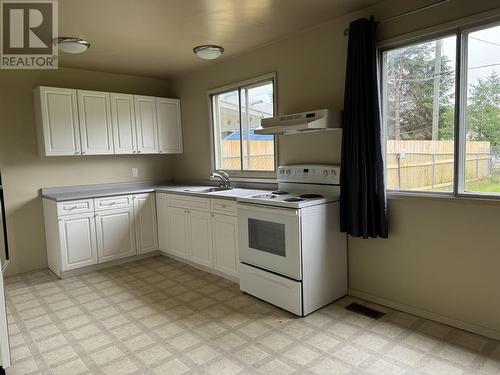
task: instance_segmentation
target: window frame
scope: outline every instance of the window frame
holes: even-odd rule
[[[209,108],[210,126],[211,160],[211,169],[214,170],[217,168],[217,160],[218,145],[215,134],[216,126],[214,118],[213,96],[222,94],[233,91],[238,91],[238,103],[240,109],[239,113],[240,119],[240,128],[241,126],[241,90],[254,87],[267,82],[271,81],[273,85],[273,113],[276,117],[277,109],[277,73],[273,72],[267,74],[261,75],[257,77],[245,80],[213,89],[207,91],[208,104]],[[235,181],[242,180],[249,182],[252,179],[256,181],[263,180],[274,182],[278,165],[278,138],[275,134],[273,137],[274,151],[274,168],[272,171],[258,170],[247,170],[243,169],[243,148],[241,144],[240,149],[240,169],[228,170],[230,169],[224,169]]]
[[[387,197],[396,196],[443,198],[461,198],[500,201],[500,193],[495,194],[465,191],[466,125],[467,95],[467,59],[468,55],[467,36],[472,32],[500,25],[500,19],[496,17],[462,26],[449,28],[381,45],[377,46],[377,55],[379,91],[381,111],[381,138],[384,167],[384,179],[387,183],[386,133],[386,128],[384,122],[385,110],[383,104],[384,95],[383,80],[385,76],[383,60],[384,52],[402,47],[452,36],[456,36],[455,81],[454,135],[454,165],[453,188],[451,192],[409,190],[387,189]]]

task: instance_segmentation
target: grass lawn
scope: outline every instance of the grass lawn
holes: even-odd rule
[[[500,193],[500,176],[495,176],[490,179],[483,180],[477,181],[466,182],[466,191],[470,192],[493,193]]]

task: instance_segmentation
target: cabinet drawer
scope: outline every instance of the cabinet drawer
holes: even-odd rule
[[[57,205],[58,216],[65,215],[83,213],[93,212],[94,208],[93,199],[86,199],[84,200],[80,200],[60,202]]]
[[[237,205],[236,201],[229,200],[225,199],[211,199],[211,211],[214,213],[226,215],[235,216],[237,215]]]
[[[208,198],[194,197],[182,195],[169,194],[167,199],[168,201],[168,205],[182,208],[189,209],[204,211],[210,211],[210,199]]]
[[[127,208],[132,207],[133,203],[132,202],[132,195],[124,195],[122,196],[116,196],[110,197],[98,198],[94,200],[95,211],[101,211],[120,208]]]
[[[302,307],[302,292],[301,283],[257,268],[252,267],[242,263],[240,266],[240,290],[245,292],[300,316],[303,316]]]

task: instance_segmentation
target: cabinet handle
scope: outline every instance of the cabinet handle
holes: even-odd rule
[[[76,151],[73,153],[76,155],[80,154],[80,152]]]
[[[138,149],[137,153],[141,153],[140,149],[139,151]]]

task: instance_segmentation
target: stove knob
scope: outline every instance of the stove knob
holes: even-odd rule
[[[332,169],[331,171],[331,175],[334,176],[336,176],[337,173],[335,169]]]
[[[279,172],[282,176],[284,174],[284,170],[282,169],[281,168]]]
[[[289,169],[287,169],[286,172],[287,175],[290,175],[291,174],[291,170]]]
[[[324,169],[326,170],[323,170],[323,175],[326,177],[329,175],[328,170]]]

